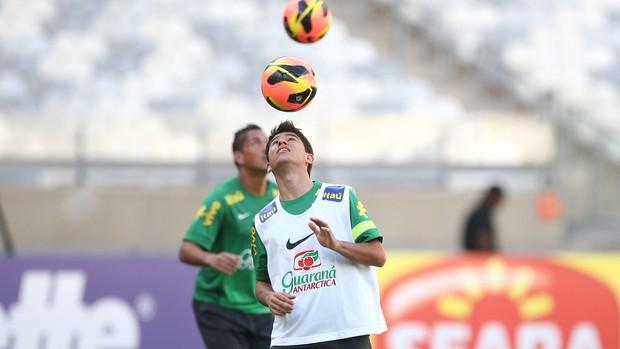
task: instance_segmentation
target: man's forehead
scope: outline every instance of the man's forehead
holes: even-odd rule
[[[248,139],[252,139],[261,138],[261,139],[266,137],[266,134],[261,130],[251,130],[248,134]]]
[[[274,136],[274,139],[287,136],[292,136],[296,138],[300,138],[299,137],[296,133],[289,131],[285,131],[280,133],[279,133]]]

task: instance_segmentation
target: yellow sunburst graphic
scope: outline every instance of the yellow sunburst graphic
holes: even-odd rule
[[[480,300],[489,295],[504,295],[515,304],[522,319],[529,320],[544,317],[553,311],[555,304],[554,299],[551,294],[544,292],[532,293],[534,282],[534,272],[531,267],[521,266],[510,272],[501,257],[493,256],[486,261],[481,271],[472,267],[464,267],[458,271],[456,277],[460,286],[460,292],[443,295],[437,301],[436,305],[438,313],[450,318],[459,319],[465,319],[470,317],[476,305]]]

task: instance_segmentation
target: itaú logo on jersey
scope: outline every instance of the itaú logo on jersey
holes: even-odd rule
[[[23,274],[21,281],[17,302],[6,308],[0,307],[0,349],[102,349],[106,348],[127,349],[138,348],[140,343],[140,328],[138,318],[126,302],[119,298],[111,297],[101,298],[89,305],[82,303],[86,282],[86,276],[82,271],[67,270],[58,272],[42,271],[28,271]]]
[[[263,223],[268,219],[274,214],[277,212],[277,207],[274,201],[272,203],[261,210],[258,215],[259,217],[260,222]]]
[[[330,201],[341,202],[343,198],[345,187],[343,186],[330,186],[325,188],[322,199]]]
[[[406,276],[388,286],[382,297],[382,304],[389,330],[378,337],[378,348],[403,349],[570,349],[605,349],[618,348],[618,305],[613,294],[606,285],[582,272],[540,259],[506,259],[487,255],[483,256],[457,258],[421,270]]]

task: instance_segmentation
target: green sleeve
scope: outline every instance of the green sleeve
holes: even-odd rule
[[[375,239],[379,239],[379,241],[383,241],[383,237],[374,223],[368,214],[368,213],[364,206],[355,193],[354,189],[350,189],[349,193],[350,203],[350,207],[351,225],[354,239],[356,243],[367,242]]]
[[[267,267],[267,255],[266,250],[259,235],[256,230],[255,225],[253,223],[251,233],[252,231],[252,253],[255,272],[257,280],[269,280],[269,277]]]
[[[215,192],[211,192],[203,201],[186,233],[184,240],[192,241],[208,251],[212,250],[213,245],[217,238],[223,224],[225,213],[227,207],[226,202]]]

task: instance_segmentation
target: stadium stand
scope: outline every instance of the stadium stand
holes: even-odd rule
[[[321,124],[321,128],[341,127],[337,119],[369,115],[376,120],[368,131],[372,131],[383,115],[398,115],[406,122],[431,123],[421,129],[437,129],[437,118],[453,124],[465,114],[459,101],[449,96],[437,94],[427,80],[407,76],[398,62],[380,59],[372,42],[349,33],[345,23],[336,21],[327,38],[312,48],[292,42],[282,34],[280,23],[281,5],[246,0],[233,3],[226,1],[189,1],[179,5],[164,1],[149,2],[87,1],[73,7],[66,1],[48,2],[35,0],[23,10],[12,0],[6,0],[1,14],[18,24],[4,27],[2,49],[7,65],[0,82],[0,102],[3,106],[2,127],[8,138],[0,152],[10,158],[42,159],[47,158],[73,159],[79,151],[88,159],[162,162],[195,161],[201,154],[202,143],[196,141],[196,128],[202,129],[204,139],[209,139],[207,157],[212,160],[227,159],[228,147],[219,146],[221,134],[238,124],[249,114],[268,124],[273,113],[260,98],[255,77],[269,61],[284,54],[301,56],[313,63],[319,79],[320,94],[308,112],[309,126]],[[401,151],[412,153],[399,158],[416,161],[420,151],[414,146],[404,145]],[[344,157],[334,153],[329,156],[335,163]],[[446,126],[433,133],[438,138]],[[26,41],[32,43],[30,48],[21,45]],[[372,163],[373,158],[360,160]],[[372,147],[383,146],[378,141]]]
[[[600,132],[591,141],[602,141],[616,162],[620,135],[620,123],[615,115],[620,108],[620,81],[616,78],[619,64],[617,52],[620,48],[617,36],[619,26],[618,13],[620,7],[617,1],[557,1],[553,0],[527,1],[446,0],[442,1],[405,1],[392,5],[401,7],[403,20],[427,32],[428,36],[441,45],[454,47],[455,58],[459,61],[477,67],[494,81],[506,86],[514,92],[516,97],[534,103],[546,97],[551,97],[560,109],[574,111],[582,121]]]

